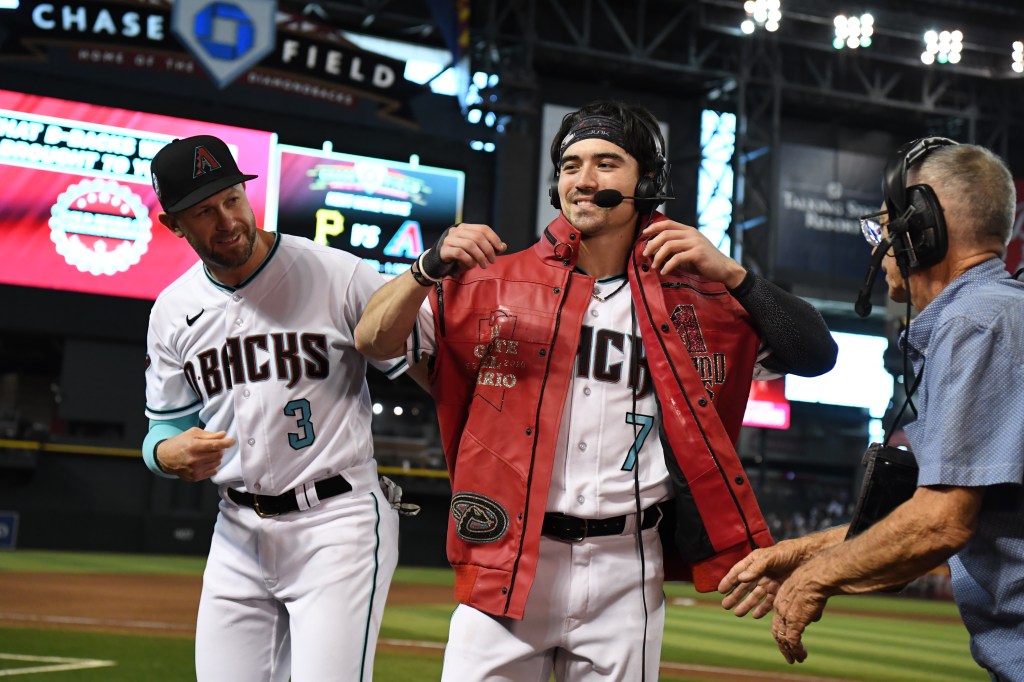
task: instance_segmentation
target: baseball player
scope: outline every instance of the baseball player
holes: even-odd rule
[[[462,224],[449,229],[410,269],[374,294],[356,330],[356,347],[373,358],[400,357],[408,351],[406,336],[417,326],[420,332],[410,360],[428,363],[453,490],[447,548],[456,576],[457,607],[451,620],[442,678],[454,682],[494,680],[656,680],[658,675],[664,614],[664,577],[692,579],[704,592],[712,590],[736,558],[772,541],[734,449],[753,372],[821,374],[833,366],[837,349],[816,309],[752,274],[717,250],[703,235],[656,212],[670,175],[661,134],[649,111],[615,102],[596,102],[565,117],[550,151],[558,181],[551,189],[552,204],[561,210],[532,249],[506,256],[503,240],[487,225]]]
[[[232,680],[309,682],[370,680],[377,634],[397,556],[398,517],[378,483],[371,433],[371,405],[365,380],[366,361],[354,350],[353,329],[370,295],[383,282],[379,275],[355,256],[304,239],[258,230],[244,187],[254,176],[241,173],[224,141],[203,135],[171,142],[152,159],[152,182],[164,211],[160,222],[194,248],[201,260],[162,292],[152,308],[148,333],[146,379],[146,414],[152,422],[142,450],[148,467],[157,475],[190,481],[213,480],[222,498],[204,577],[196,630],[196,669],[199,682]],[[403,360],[372,363],[391,377],[401,374],[408,364]]]

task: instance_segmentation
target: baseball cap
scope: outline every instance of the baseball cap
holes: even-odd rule
[[[227,145],[217,137],[205,134],[171,141],[156,154],[151,163],[151,176],[153,187],[164,210],[169,213],[184,210],[229,187],[259,177],[241,173]]]

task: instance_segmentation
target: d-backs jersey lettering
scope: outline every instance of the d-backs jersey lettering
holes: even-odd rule
[[[225,431],[238,442],[226,452],[213,482],[272,495],[369,461],[373,457],[370,398],[365,383],[366,360],[354,348],[353,332],[367,300],[383,282],[378,273],[353,255],[292,236],[278,234],[267,259],[251,277],[235,289],[214,280],[199,262],[159,295],[152,311],[147,351],[147,417],[166,420],[198,412],[199,421],[208,431]],[[405,358],[372,363],[392,378],[406,369]],[[289,287],[278,286],[287,275]]]

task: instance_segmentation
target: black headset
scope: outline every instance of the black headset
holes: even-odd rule
[[[909,170],[935,149],[958,144],[953,140],[943,137],[925,137],[907,143],[897,150],[887,163],[883,177],[883,191],[889,218],[887,229],[893,241],[894,257],[901,268],[927,267],[938,263],[945,257],[948,246],[947,232],[943,209],[933,189],[928,184],[919,184],[907,187],[907,175]]]
[[[639,179],[633,193],[634,205],[639,214],[651,213],[664,199],[663,193],[667,187],[670,175],[671,166],[668,162],[665,142],[659,127],[650,123],[640,116],[635,116],[636,120],[640,122],[646,130],[656,151],[653,174],[644,174]],[[558,180],[559,172],[556,159],[556,167],[553,178],[549,186],[549,199],[552,206],[557,210],[561,210],[561,204],[558,189]]]

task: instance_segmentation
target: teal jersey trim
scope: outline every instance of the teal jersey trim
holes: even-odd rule
[[[374,565],[370,597],[366,617],[366,625],[364,633],[364,640],[360,670],[359,681],[363,682],[366,672],[365,668],[368,654],[373,655],[369,650],[370,629],[373,621],[373,605],[375,600],[379,567],[380,531],[380,506],[377,496],[371,493],[371,497],[374,501],[374,507],[376,515],[375,532]]]
[[[258,276],[274,256],[277,250],[281,240],[281,233],[275,232],[274,241],[267,255],[257,269],[247,278],[235,287],[228,286],[214,278],[204,263],[203,269],[206,276],[210,283],[219,288],[229,292],[233,292],[244,287]]]

